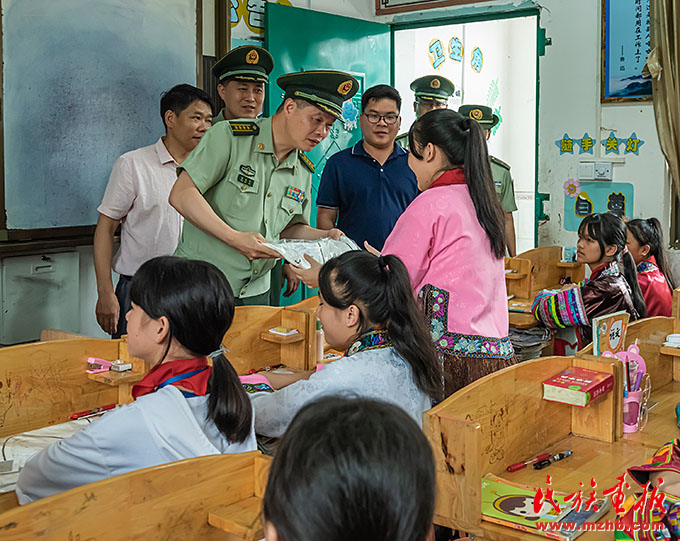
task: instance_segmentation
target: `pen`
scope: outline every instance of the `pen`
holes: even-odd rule
[[[78,419],[106,411],[110,410],[115,408],[116,404],[109,404],[92,410],[80,412],[75,413],[70,416],[70,419],[74,420]]]
[[[549,465],[553,462],[561,460],[572,454],[572,450],[566,450],[566,451],[556,454],[538,462],[533,465],[533,468],[539,470]]]
[[[642,372],[638,372],[637,375],[635,384],[634,389],[636,391],[638,391],[640,388],[641,381],[643,376]]]
[[[545,453],[539,455],[532,459],[527,460],[522,462],[516,463],[508,467],[507,470],[509,472],[513,472],[522,469],[530,464],[542,461],[547,459],[550,457],[549,453]]]

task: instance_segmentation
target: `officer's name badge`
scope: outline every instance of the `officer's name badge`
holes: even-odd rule
[[[254,179],[241,174],[239,174],[237,178],[238,181],[247,186],[252,187],[254,184]]]
[[[303,203],[305,199],[305,192],[297,187],[288,186],[286,193],[286,197],[294,200],[298,202]]]

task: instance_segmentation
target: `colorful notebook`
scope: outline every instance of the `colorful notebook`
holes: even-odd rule
[[[558,513],[548,502],[544,502],[538,514],[534,513],[534,499],[538,490],[531,487],[510,482],[492,474],[487,474],[482,480],[482,495],[481,508],[483,520],[553,539],[561,541],[571,541],[585,531],[578,529],[586,522],[595,522],[605,514],[609,508],[609,499],[598,499],[595,505],[598,509],[576,511],[571,509],[571,502],[566,502],[567,493],[554,492],[553,499],[560,509]]]

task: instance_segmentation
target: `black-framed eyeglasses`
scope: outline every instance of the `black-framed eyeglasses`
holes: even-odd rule
[[[397,121],[399,119],[399,115],[391,113],[384,115],[380,115],[376,113],[363,113],[370,124],[375,124],[379,123],[381,119],[384,120],[387,125],[394,125]]]

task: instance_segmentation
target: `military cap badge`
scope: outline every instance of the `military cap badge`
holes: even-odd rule
[[[258,52],[254,49],[251,49],[248,53],[245,59],[248,64],[257,64],[259,61],[259,56]]]
[[[340,84],[337,90],[339,94],[343,95],[344,96],[346,95],[352,90],[353,86],[353,81],[352,83],[351,79]]]

